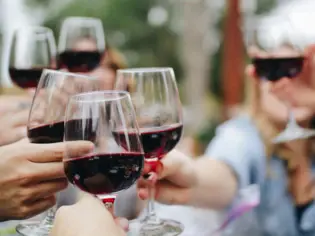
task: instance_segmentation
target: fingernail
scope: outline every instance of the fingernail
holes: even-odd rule
[[[145,174],[144,173],[143,178],[147,180],[148,179],[150,178],[151,174],[152,173],[147,173],[149,174]]]
[[[129,227],[129,221],[128,220],[124,218],[121,218],[117,221],[119,221],[119,225],[125,230],[123,231],[128,231]]]

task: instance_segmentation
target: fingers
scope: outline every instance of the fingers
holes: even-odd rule
[[[10,117],[9,121],[11,126],[14,127],[20,126],[23,125],[27,125],[29,113],[29,111],[28,109],[24,109],[24,110],[17,112],[13,115],[11,114],[7,116]]]
[[[155,185],[157,181],[157,174],[155,173],[150,173],[150,175],[147,179],[142,177],[137,181],[138,195],[140,199],[145,200],[149,198],[149,188],[153,188]]]
[[[62,160],[66,150],[66,156],[71,157],[80,156],[87,153],[91,151],[94,147],[93,143],[86,141],[70,141],[72,142],[67,142],[47,144],[31,144],[27,145],[27,149],[23,151],[25,156],[27,153],[29,157],[29,161],[37,163],[58,162],[62,161]]]
[[[175,205],[185,205],[191,198],[191,188],[184,188],[178,187],[171,183],[167,181],[161,181],[156,184],[155,189],[156,193],[155,198],[160,202],[164,204]]]
[[[27,181],[24,182],[29,183],[40,182],[44,180],[46,181],[58,179],[63,178],[65,178],[64,165],[62,162],[52,162],[48,163],[32,163],[33,165],[29,167],[28,173],[24,174],[29,177]]]
[[[1,145],[3,145],[13,143],[18,141],[26,137],[27,135],[27,127],[25,126],[20,126],[22,127],[13,128],[9,131],[6,132],[6,134],[1,134],[6,138],[2,140],[4,141],[0,141]]]
[[[31,217],[39,214],[50,208],[56,204],[56,200],[55,196],[50,196],[50,197],[43,199],[41,199],[28,205],[22,206],[18,215],[18,219],[30,218]]]
[[[24,200],[29,203],[32,203],[37,201],[41,199],[49,197],[62,190],[66,188],[68,184],[68,181],[65,178],[54,180],[42,182],[36,184],[30,185],[26,185],[21,191],[25,193],[26,196],[28,196],[28,198]]]
[[[176,150],[173,150],[164,158],[162,160],[163,167],[158,177],[160,179],[173,175],[180,169],[181,169],[187,159],[187,156],[180,152]]]

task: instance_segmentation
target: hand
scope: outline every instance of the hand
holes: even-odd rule
[[[54,205],[56,201],[54,194],[67,187],[62,160],[64,153],[65,143],[44,144],[36,144],[28,143],[24,140],[7,146],[0,147],[0,221],[28,218],[38,214],[46,210]],[[77,156],[87,153],[92,149],[93,145],[90,142],[78,141],[76,142],[67,142],[67,149],[70,155]]]
[[[128,221],[125,219],[116,219],[115,221],[111,214],[105,207],[103,203],[96,198],[89,195],[85,195],[79,202],[74,205],[70,206],[64,206],[60,208],[57,212],[54,225],[51,232],[50,236],[86,236],[90,235],[97,236],[103,236],[105,231],[107,236],[121,236],[125,235],[124,230],[128,230]]]
[[[296,107],[306,107],[312,109],[315,113],[315,89],[311,88],[311,87],[306,85],[303,81],[296,80],[292,80],[285,78],[273,84],[272,88],[271,86],[271,91],[276,97],[282,101],[284,101],[288,102],[291,106]]]
[[[32,101],[33,96],[33,92],[25,95],[1,95],[0,98],[0,115],[6,114],[10,112],[16,112],[21,110],[22,109],[30,108]]]
[[[164,204],[187,205],[203,208],[222,209],[228,206],[233,200],[237,191],[237,179],[231,168],[223,162],[217,160],[210,157],[203,157],[196,160],[190,158],[178,151],[174,150],[161,160],[162,165],[153,168],[157,174],[150,173],[152,169],[151,165],[145,164],[144,170],[144,174],[151,174],[147,181],[142,177],[138,182],[138,194],[141,199],[146,199],[149,197],[148,188],[153,186],[156,181],[156,192],[155,199]],[[220,181],[224,178],[224,182]]]
[[[174,150],[161,160],[162,165],[155,168],[156,174],[152,171],[152,167],[146,162],[144,169],[144,174],[150,174],[150,176],[147,180],[142,177],[138,182],[138,195],[143,201],[149,197],[148,188],[152,186],[156,183],[155,188],[156,194],[155,199],[160,202],[164,204],[178,204],[182,205],[187,204],[191,204],[192,196],[192,192],[194,191],[194,187],[197,183],[197,179],[195,170],[194,165],[194,161],[185,155],[178,151]]]
[[[27,127],[29,112],[28,108],[23,110],[15,112],[9,112],[5,114],[3,114],[0,118],[0,146],[9,144],[20,140],[21,139],[26,137],[27,133]]]

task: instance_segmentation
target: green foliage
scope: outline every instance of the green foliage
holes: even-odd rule
[[[24,0],[26,5],[30,7],[39,6],[39,5],[42,6],[48,6],[51,2],[51,0]]]
[[[57,37],[60,28],[60,24],[62,19],[69,16],[87,16],[100,18],[103,23],[107,44],[118,49],[124,53],[128,60],[131,67],[154,66],[170,66],[174,68],[179,78],[181,77],[181,69],[179,59],[177,55],[178,35],[170,30],[171,17],[166,24],[157,27],[148,24],[148,12],[152,7],[161,5],[159,0],[76,0],[69,4],[61,12],[46,20],[45,25],[53,29]],[[124,38],[122,43],[117,40],[117,35]],[[167,9],[170,17],[172,15],[172,8]]]
[[[266,0],[260,1],[258,0],[257,2],[258,6],[256,12],[256,14],[261,14],[265,13],[269,11],[275,6],[276,2],[275,0]]]

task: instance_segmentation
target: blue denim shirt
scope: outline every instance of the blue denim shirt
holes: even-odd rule
[[[226,122],[218,127],[216,135],[207,148],[206,155],[224,162],[232,168],[238,179],[240,189],[250,184],[259,184],[261,189],[261,201],[260,206],[256,208],[254,214],[259,224],[261,235],[268,236],[315,236],[315,204],[310,205],[303,214],[300,225],[297,225],[295,213],[295,206],[290,193],[288,193],[286,168],[283,161],[274,155],[268,163],[268,168],[270,168],[272,175],[268,176],[266,172],[267,160],[263,143],[255,126],[248,116],[242,116]]]

